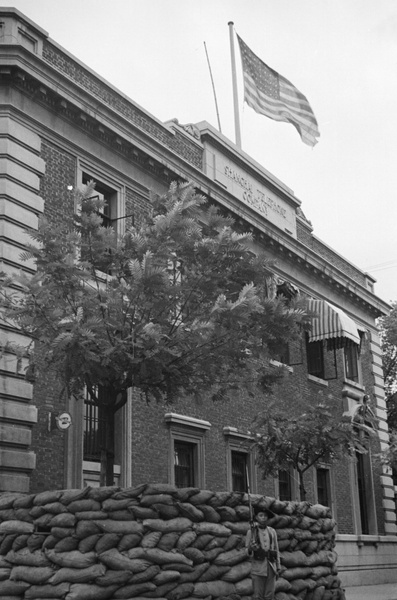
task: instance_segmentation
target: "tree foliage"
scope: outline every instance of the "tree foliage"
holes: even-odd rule
[[[243,388],[250,394],[269,389],[274,377],[274,369],[268,368],[268,360],[284,343],[300,334],[300,327],[306,323],[305,300],[298,300],[289,304],[269,293],[273,283],[272,266],[263,255],[253,252],[252,234],[236,232],[232,219],[225,217],[194,190],[193,184],[172,184],[167,195],[153,198],[147,218],[118,238],[112,228],[104,228],[100,212],[104,204],[95,194],[93,184],[75,196],[79,211],[59,227],[43,218],[24,257],[35,261],[38,273],[30,277],[22,275],[2,279],[1,301],[6,321],[31,337],[35,344],[29,348],[5,348],[29,357],[28,377],[42,377],[49,370],[55,373],[65,395],[81,398],[85,389],[110,422],[107,435],[108,451],[113,445],[113,415],[127,401],[127,389],[136,388],[147,400],[170,401],[177,397],[209,394],[214,400],[227,397],[231,390]]]
[[[397,381],[397,301],[391,304],[391,310],[389,314],[381,319],[379,323],[382,352],[383,369],[384,375],[388,425],[390,430],[390,439],[389,446],[381,457],[382,462],[393,469],[394,478],[397,482]]]
[[[376,417],[367,403],[360,405],[354,415],[341,416],[335,405],[335,399],[331,396],[327,398],[320,398],[317,403],[295,398],[293,404],[287,401],[281,405],[271,400],[256,421],[252,435],[251,447],[254,451],[264,479],[269,476],[278,477],[279,470],[295,470],[298,474],[301,501],[306,499],[306,493],[304,482],[304,474],[312,467],[320,463],[331,464],[345,456],[354,455],[354,452],[364,453],[368,452],[368,437],[372,435],[377,425]]]

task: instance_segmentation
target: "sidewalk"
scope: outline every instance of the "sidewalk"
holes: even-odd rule
[[[345,589],[346,600],[397,600],[397,583],[389,583],[391,584],[371,585],[344,588]]]

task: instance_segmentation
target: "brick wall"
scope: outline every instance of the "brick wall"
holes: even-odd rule
[[[61,389],[54,376],[47,376],[44,381],[41,377],[35,384],[33,399],[38,408],[38,424],[33,428],[32,437],[32,448],[36,453],[36,469],[31,476],[31,491],[35,493],[49,489],[58,489],[64,487],[64,433],[56,429],[49,430],[49,413],[58,414],[65,411],[67,406],[66,398],[61,396]],[[73,211],[73,201],[71,193],[66,186],[75,185],[76,175],[76,158],[49,142],[43,139],[41,147],[41,156],[46,164],[46,171],[41,181],[41,187],[40,191],[45,203],[44,215],[51,221],[60,225],[66,215],[71,215]]]

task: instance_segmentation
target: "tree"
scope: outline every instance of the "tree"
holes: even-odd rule
[[[390,429],[397,430],[397,338],[397,301],[391,304],[391,312],[386,316],[381,318],[379,322],[382,352],[383,369],[385,385],[385,392],[388,405],[388,421]]]
[[[389,446],[385,452],[383,452],[381,458],[382,462],[393,469],[394,478],[397,482],[397,302],[391,302],[391,312],[386,316],[380,319],[379,323],[382,352],[383,370],[384,376],[388,425],[390,430],[390,439]]]
[[[332,397],[322,398],[314,404],[307,400],[294,398],[292,402],[284,402],[282,406],[271,400],[266,408],[256,420],[251,436],[251,450],[255,451],[257,463],[265,480],[268,476],[278,477],[278,471],[294,469],[298,474],[301,501],[306,499],[306,492],[304,484],[304,474],[312,467],[320,463],[332,464],[344,456],[354,455],[355,452],[364,453],[368,451],[368,437],[374,433],[377,425],[377,420],[367,401],[359,405],[354,414],[343,417],[335,410],[335,401]]]
[[[77,192],[78,213],[58,227],[43,218],[24,257],[36,261],[37,273],[30,278],[22,275],[2,279],[2,303],[5,319],[30,337],[35,344],[28,348],[4,348],[29,357],[28,378],[43,377],[50,368],[62,384],[61,393],[81,399],[85,389],[101,412],[105,425],[101,483],[113,482],[114,415],[125,404],[129,387],[139,390],[144,399],[171,402],[175,397],[209,394],[213,400],[224,399],[233,390],[241,388],[252,394],[268,389],[276,376],[267,359],[289,340],[299,335],[306,319],[305,300],[298,300],[287,305],[284,299],[272,297],[272,266],[263,255],[253,252],[253,235],[236,232],[233,220],[224,216],[195,191],[192,184],[172,184],[166,196],[153,198],[148,214],[141,224],[118,239],[112,228],[104,227],[101,215],[102,203],[91,184],[84,192]]]

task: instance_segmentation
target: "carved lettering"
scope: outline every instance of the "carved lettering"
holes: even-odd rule
[[[243,195],[243,201],[248,205],[252,207],[266,216],[268,216],[268,208],[286,220],[288,211],[275,200],[264,193],[262,190],[258,189],[254,190],[253,183],[234,169],[227,165],[226,164],[224,171],[226,176],[231,179],[236,183],[244,190]]]

